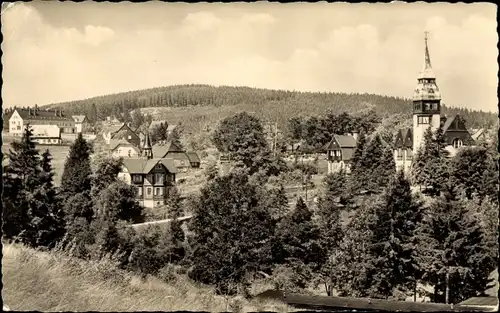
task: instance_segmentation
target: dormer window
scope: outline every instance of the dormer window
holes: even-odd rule
[[[453,147],[456,149],[457,149],[463,146],[463,143],[461,139],[456,138],[456,140],[455,138],[452,142]]]

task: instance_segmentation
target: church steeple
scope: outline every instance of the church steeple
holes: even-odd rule
[[[425,32],[424,43],[424,65],[422,70],[419,74],[417,80],[417,85],[414,91],[413,98],[413,132],[414,136],[413,145],[414,154],[421,145],[423,138],[423,134],[429,126],[435,131],[440,126],[441,100],[441,95],[436,82],[436,77],[432,67],[428,44],[428,32]]]
[[[152,147],[149,134],[149,131],[147,131],[146,134],[142,151],[143,156],[149,159],[153,158]]]

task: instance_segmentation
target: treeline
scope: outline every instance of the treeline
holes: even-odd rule
[[[179,107],[202,106],[241,106],[249,111],[255,110],[256,106],[265,108],[269,106],[280,108],[273,111],[268,116],[271,121],[280,120],[280,111],[293,109],[288,113],[287,118],[294,116],[324,113],[326,109],[339,113],[343,112],[352,113],[368,109],[376,110],[381,116],[400,113],[410,116],[412,107],[411,100],[407,99],[372,94],[320,92],[305,92],[261,89],[246,87],[242,87],[199,85],[177,85],[147,89],[91,98],[82,100],[47,105],[51,107],[62,108],[72,114],[90,114],[92,104],[96,105],[100,115],[105,116],[114,115],[118,116],[125,111],[149,107]],[[493,124],[496,118],[493,113],[480,112],[464,109],[449,108],[443,105],[443,114],[452,114],[458,112],[469,121],[469,127],[477,128]]]
[[[417,156],[412,177],[419,185],[427,187],[425,195],[412,192],[409,180],[401,173],[397,173],[392,152],[376,134],[370,137],[361,132],[354,156],[352,174],[341,172],[327,176],[317,206],[308,207],[300,197],[295,207],[290,209],[280,174],[288,170],[278,155],[273,155],[266,142],[260,120],[248,114],[241,113],[221,121],[211,138],[218,150],[231,155],[234,166],[225,173],[213,164],[205,170],[206,182],[199,194],[183,202],[175,194],[170,198],[169,211],[174,221],[165,227],[136,232],[126,225],[140,220],[143,214],[126,185],[116,179],[118,160],[103,159],[92,166],[88,155],[90,151],[82,137],[73,145],[65,167],[61,189],[55,191],[54,201],[49,202],[43,190],[54,190],[41,183],[41,178],[50,176],[50,166],[44,167],[32,146],[29,131],[25,133],[21,144],[15,143],[9,155],[9,167],[4,175],[4,184],[13,192],[3,194],[3,203],[12,217],[4,221],[4,225],[12,228],[7,238],[16,238],[29,245],[37,247],[60,247],[78,257],[90,259],[111,256],[122,268],[169,279],[185,274],[195,281],[214,286],[220,294],[248,294],[251,283],[265,275],[279,290],[304,292],[311,286],[323,285],[329,295],[398,299],[415,296],[422,291],[418,288],[422,283],[433,287],[433,292],[427,295],[435,302],[458,303],[470,297],[482,295],[489,286],[489,273],[495,269],[498,252],[497,197],[498,156],[493,145],[466,149],[447,160],[438,131],[435,137],[426,133],[425,145]],[[184,232],[176,218],[188,211],[193,215]],[[48,209],[47,203],[60,203]],[[53,225],[62,225],[57,232]]]

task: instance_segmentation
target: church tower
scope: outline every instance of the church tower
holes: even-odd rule
[[[150,159],[153,157],[152,150],[151,140],[150,139],[149,132],[147,132],[145,138],[143,147],[142,152],[144,158]]]
[[[436,83],[436,78],[432,69],[428,46],[427,39],[428,32],[425,32],[425,59],[424,66],[418,77],[417,84],[413,96],[413,153],[414,155],[423,143],[423,136],[428,127],[431,127],[434,132],[440,127],[441,99],[441,95],[438,87]]]

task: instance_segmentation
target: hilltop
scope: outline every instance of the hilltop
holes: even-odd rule
[[[240,111],[253,112],[265,122],[276,122],[283,127],[289,118],[296,116],[306,116],[323,114],[330,110],[336,113],[345,112],[355,114],[372,110],[382,117],[395,114],[402,114],[410,118],[412,108],[411,99],[371,94],[324,92],[306,92],[264,89],[244,87],[198,85],[177,85],[132,91],[90,98],[82,100],[45,105],[44,107],[62,109],[69,114],[88,114],[94,103],[100,116],[118,115],[123,112],[142,108],[157,109],[155,113],[170,115],[179,112],[186,112],[180,118],[185,125],[185,118],[196,119],[198,123],[203,123],[209,128],[213,122],[212,115],[216,120],[224,115]],[[488,126],[494,124],[497,118],[493,113],[450,107],[443,105],[443,114],[450,115],[458,113],[466,118],[469,128],[475,128]],[[155,120],[160,118],[154,115]]]

